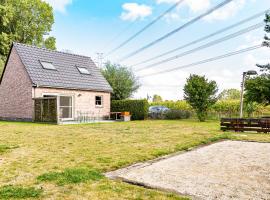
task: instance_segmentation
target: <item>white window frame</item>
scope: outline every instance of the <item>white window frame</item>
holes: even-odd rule
[[[99,108],[103,108],[104,103],[104,99],[103,95],[95,95],[95,107]],[[101,97],[101,105],[97,105],[96,101],[97,103],[96,97]]]

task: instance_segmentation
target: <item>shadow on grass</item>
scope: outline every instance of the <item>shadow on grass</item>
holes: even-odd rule
[[[4,187],[0,187],[0,199],[7,199],[5,200],[12,199],[21,199],[32,198],[36,198],[40,197],[43,191],[41,189],[37,189],[33,187],[29,187],[13,186],[2,186]]]
[[[74,184],[87,182],[88,181],[97,181],[102,179],[105,177],[99,171],[85,168],[80,168],[82,169],[66,169],[62,172],[52,172],[46,173],[37,177],[38,182],[39,181],[50,182],[54,182],[58,185]]]

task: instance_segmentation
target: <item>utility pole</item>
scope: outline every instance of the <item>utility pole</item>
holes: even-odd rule
[[[243,118],[243,102],[244,92],[245,80],[247,72],[244,72],[243,74],[241,86],[241,95],[240,99],[241,97],[240,102],[240,118]]]
[[[243,72],[243,74],[241,88],[241,92],[240,107],[240,118],[243,118],[243,105],[244,101],[242,100],[244,100],[243,96],[244,98],[244,91],[246,76],[249,75],[249,76],[253,75],[257,75],[257,72],[253,70],[249,70],[251,71]]]
[[[103,67],[104,53],[96,53],[97,55],[97,63],[99,64],[97,64],[100,69],[104,68]]]

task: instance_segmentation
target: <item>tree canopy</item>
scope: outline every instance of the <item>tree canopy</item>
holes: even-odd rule
[[[257,65],[262,73],[262,74],[254,78],[249,77],[247,81],[246,80],[245,89],[246,91],[245,96],[245,100],[249,102],[254,102],[266,104],[270,105],[270,63],[263,65]],[[270,39],[268,35],[269,35],[270,31],[270,16],[268,13],[265,20],[266,24],[265,29],[266,34],[265,36],[265,40],[263,43],[264,46],[270,47]]]
[[[239,100],[241,95],[241,94],[240,90],[234,89],[227,89],[225,90],[224,90],[218,95],[218,99],[221,100]]]
[[[115,64],[109,62],[105,65],[105,69],[102,70],[102,73],[109,83],[113,89],[112,100],[123,100],[131,97],[135,91],[136,92],[139,88],[140,86],[137,79],[132,71],[127,68],[126,67]]]
[[[216,95],[216,94],[218,90],[217,85],[215,81],[207,81],[209,80],[205,78],[205,76],[194,75],[190,75],[185,86],[184,87],[184,96],[185,100],[189,103],[196,112],[197,116],[200,121],[205,121],[207,116],[207,112],[210,107],[215,104],[217,100]]]
[[[156,94],[153,96],[153,100],[151,101],[156,102],[162,102],[163,100],[161,96]]]
[[[53,9],[49,4],[42,0],[0,0],[0,60],[1,58],[0,64],[4,62],[9,52],[10,47],[13,42],[18,42],[28,44],[32,44],[38,46],[44,46],[50,49],[55,49],[55,38],[51,37],[47,37],[47,39],[44,39],[44,36],[49,34],[50,31],[54,22]]]

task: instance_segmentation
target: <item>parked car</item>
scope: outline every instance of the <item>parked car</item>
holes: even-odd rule
[[[154,118],[154,119],[158,118],[162,118],[164,113],[168,112],[169,110],[170,112],[170,109],[164,106],[151,106],[150,108],[149,106],[149,111],[148,113],[150,118]]]

